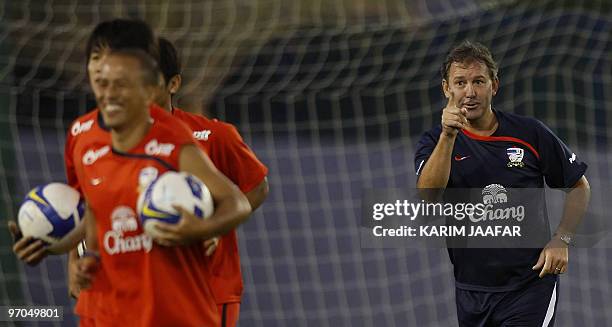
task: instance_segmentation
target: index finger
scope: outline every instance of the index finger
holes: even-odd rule
[[[444,112],[445,111],[449,113],[457,114],[461,113],[461,109],[463,109],[456,104],[454,103],[451,104],[449,100],[449,104],[444,108]]]
[[[552,261],[549,256],[546,256],[544,267],[542,269],[539,275],[540,279],[541,278],[547,274],[550,273],[550,269],[552,264]]]
[[[173,204],[172,207],[176,210],[177,210],[181,217],[185,215],[187,213],[189,213],[189,211],[182,206],[177,204]]]
[[[153,226],[154,231],[152,235],[153,239],[159,244],[165,246],[171,246],[176,244],[180,241],[180,237],[173,231],[174,225],[164,223],[163,225],[160,223],[158,223]]]
[[[154,228],[155,228],[157,232],[160,232],[165,234],[170,233],[175,233],[177,228],[176,224],[172,224],[160,221],[157,221],[153,227]],[[182,219],[182,218],[183,217],[179,218]]]
[[[169,232],[164,232],[156,229],[155,234],[153,237],[154,241],[160,245],[165,246],[173,246],[179,244],[179,238],[175,233]]]
[[[467,113],[467,109],[459,104],[458,103],[454,103],[454,106],[453,104],[452,109],[456,109],[452,111],[455,112],[456,112],[464,116],[466,116]]]
[[[13,245],[13,250],[14,252],[18,252],[22,251],[28,247],[31,244],[37,240],[30,236],[26,236],[28,237],[23,237],[16,241]]]

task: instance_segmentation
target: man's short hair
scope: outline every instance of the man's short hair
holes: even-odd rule
[[[156,61],[153,57],[146,52],[140,49],[132,48],[125,48],[123,49],[117,49],[110,52],[109,56],[120,56],[133,58],[137,60],[140,66],[141,71],[141,75],[143,83],[148,86],[159,86],[161,81],[161,72],[158,65]]]
[[[476,61],[483,63],[487,66],[491,80],[497,79],[498,73],[498,67],[489,49],[480,43],[466,40],[453,48],[448,54],[441,68],[441,74],[443,79],[448,81],[449,72],[452,63],[469,63]]]
[[[154,33],[149,25],[144,21],[137,19],[128,19],[120,18],[99,23],[94,29],[90,35],[87,42],[86,49],[87,62],[88,62],[92,52],[97,48],[107,47],[111,50],[116,50],[130,48],[140,49],[147,53],[157,61],[159,60],[159,50]]]
[[[176,76],[181,74],[181,62],[179,57],[178,52],[172,42],[165,38],[159,36],[158,40],[160,57],[159,64],[160,62],[160,68],[164,77],[165,82],[168,83],[172,77]]]

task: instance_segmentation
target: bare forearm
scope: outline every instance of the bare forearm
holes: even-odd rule
[[[417,183],[417,188],[444,188],[447,186],[450,174],[452,152],[456,136],[447,136],[446,134],[442,133],[435,148],[422,170]]]
[[[86,217],[88,219],[84,220],[86,233],[85,238],[85,243],[88,251],[97,251],[98,249],[97,236],[97,232],[96,219],[93,213],[90,210],[89,213]]]
[[[252,190],[245,194],[253,211],[255,211],[264,201],[267,197],[269,191],[269,187],[268,183],[267,178],[264,178],[262,182]]]
[[[68,254],[68,263],[69,265],[77,260],[78,260],[79,256],[78,255],[78,251],[75,247],[75,249],[70,250]]]
[[[244,195],[240,193],[237,196],[229,197],[218,204],[212,217],[203,221],[201,225],[201,238],[206,239],[225,234],[234,229],[246,220],[251,212],[251,209],[249,203]]]
[[[590,187],[587,179],[583,176],[566,196],[562,219],[555,233],[556,234],[574,234],[583,218],[587,208],[590,198]]]
[[[59,241],[49,246],[48,251],[53,254],[62,254],[72,250],[76,248],[79,242],[83,240],[85,236],[85,227],[84,225],[85,221],[77,226],[71,231],[67,234]]]

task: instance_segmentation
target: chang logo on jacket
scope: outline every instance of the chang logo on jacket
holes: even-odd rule
[[[499,184],[490,184],[482,189],[483,203],[486,204],[501,203],[505,203],[508,201],[507,197],[507,193],[506,188]]]
[[[475,222],[494,221],[501,220],[501,221],[510,219],[520,222],[525,218],[525,206],[521,204],[517,205],[511,205],[508,198],[508,191],[502,184],[489,184],[483,188],[481,192],[482,196],[482,200],[485,206],[484,211],[481,213],[469,215],[470,221]]]

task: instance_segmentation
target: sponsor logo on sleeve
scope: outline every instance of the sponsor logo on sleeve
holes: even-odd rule
[[[72,125],[71,130],[72,135],[75,136],[79,134],[90,130],[93,125],[94,121],[93,118],[82,123],[79,121],[76,122]]]
[[[193,134],[194,138],[198,140],[207,141],[212,133],[210,130],[204,130],[200,131],[194,131]]]
[[[153,139],[145,145],[145,152],[147,155],[156,156],[158,155],[163,156],[170,156],[175,147],[175,145],[171,143],[159,143],[157,139]]]

